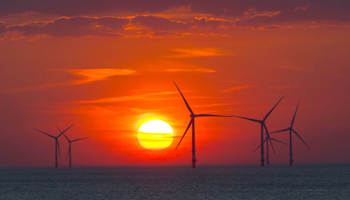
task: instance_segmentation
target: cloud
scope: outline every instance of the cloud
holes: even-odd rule
[[[105,80],[109,77],[120,75],[131,75],[136,73],[136,71],[128,69],[74,69],[70,70],[66,70],[69,72],[76,75],[84,77],[82,78],[84,79],[74,81],[74,84],[83,84],[96,81]]]
[[[9,26],[8,31],[16,31],[21,33],[25,36],[34,35],[44,35],[56,37],[77,37],[88,36],[115,37],[119,37],[123,35],[117,32],[125,25],[129,23],[128,19],[121,18],[105,17],[100,18],[80,17],[75,17],[73,18],[60,18],[56,20],[48,22],[38,22],[30,24],[23,25],[17,26]]]
[[[7,24],[7,29],[0,21],[0,33],[4,39],[32,38],[45,36],[54,37],[79,37],[88,36],[111,37],[172,37],[176,38],[190,36],[204,36],[198,31],[202,30],[203,34],[208,34],[208,30],[219,29],[227,30],[237,27],[264,27],[260,29],[271,29],[285,27],[292,27],[292,22],[315,21],[342,23],[350,21],[350,1],[342,0],[297,0],[293,1],[287,0],[208,0],[204,1],[196,0],[165,1],[161,0],[117,0],[113,1],[107,0],[85,0],[82,6],[81,0],[53,0],[49,1],[37,0],[29,0],[24,2],[19,0],[1,0],[0,5],[0,16],[18,16],[24,18],[26,13],[35,13],[36,19],[46,16],[59,16],[59,19],[51,21],[38,21],[31,23],[16,25]],[[175,15],[165,15],[168,11],[185,7],[189,8]],[[107,13],[116,16],[129,16],[127,17],[95,17],[107,15]]]
[[[205,3],[202,1],[194,1],[191,5],[192,12],[197,12],[208,13],[217,15],[236,16],[234,17],[241,16],[250,11],[253,13],[277,11],[281,13],[272,17],[274,22],[279,21],[287,22],[294,21],[324,20],[332,20],[349,21],[350,5],[350,1],[336,0],[297,0],[293,1],[287,0],[235,0],[229,1],[220,0],[216,1],[206,1]],[[263,20],[270,19],[265,16],[257,16],[255,20]]]
[[[273,16],[273,21],[279,21],[288,22],[295,21],[326,20],[349,21],[350,5],[350,1],[344,0],[253,0],[197,0],[179,0],[175,1],[153,0],[98,0],[87,0],[83,1],[79,0],[52,0],[48,1],[40,0],[2,0],[0,3],[0,16],[6,16],[11,14],[34,13],[49,15],[68,16],[93,16],[100,13],[132,13],[136,14],[159,13],[177,8],[186,7],[191,8],[185,11],[187,12],[205,14],[211,14],[217,16],[236,17],[240,17],[244,16],[248,13],[253,14],[267,12],[281,11],[278,16]],[[257,16],[256,21],[263,16]]]
[[[200,17],[196,17],[192,20],[186,21],[179,21],[170,19],[165,17],[153,16],[138,16],[132,19],[132,23],[137,27],[138,26],[143,26],[143,27],[151,29],[153,31],[161,31],[165,32],[174,31],[179,31],[199,29],[213,29],[218,28],[222,26],[233,26],[235,22],[228,20],[214,18]]]
[[[187,22],[183,22],[167,19],[169,18],[150,16],[138,16],[132,19],[132,23],[134,23],[150,28],[155,31],[160,31],[179,30],[186,30],[190,28],[191,27],[191,23]]]
[[[0,16],[5,16],[10,14],[14,14],[32,12],[43,14],[47,14],[65,16],[73,16],[93,14],[105,12],[144,12],[157,13],[174,7],[178,7],[184,5],[190,4],[190,2],[186,0],[175,1],[153,0],[112,0],[83,0],[85,1],[77,0],[52,0],[48,1],[42,0],[28,0],[24,1],[20,0],[2,0],[0,3]]]
[[[112,17],[64,17],[51,21],[36,21],[36,22],[19,25],[10,25],[7,30],[15,36],[25,36],[30,37],[41,35],[41,36],[60,37],[79,37],[88,36],[111,37],[131,37],[136,34],[136,36],[161,37],[167,36],[178,37],[182,37],[184,36],[181,31],[185,33],[195,29],[212,29],[217,28],[225,23],[229,23],[233,24],[233,22],[227,22],[224,20],[216,19],[212,18],[208,19],[206,17],[196,18],[192,21],[177,21],[162,17],[150,16],[138,16],[134,17],[128,17],[124,18]],[[2,30],[0,23],[0,31]],[[6,27],[4,27],[4,31],[6,31]]]
[[[21,88],[5,91],[0,92],[1,93],[13,93],[26,91],[33,90],[44,89],[50,87],[72,85],[80,84],[84,84],[96,81],[105,80],[106,80],[110,77],[120,75],[131,75],[136,73],[136,71],[127,69],[71,69],[69,70],[62,70],[73,74],[76,75],[83,77],[83,78],[79,80],[75,80],[61,83],[53,83],[45,84],[37,86]]]
[[[234,86],[236,87],[232,87],[226,90],[222,90],[222,92],[229,92],[237,90],[246,89],[246,88],[255,87],[253,86]]]
[[[307,87],[316,87],[316,85],[280,85],[278,86],[269,86],[268,88],[279,90],[288,89],[300,88]]]
[[[190,49],[174,49],[170,50],[178,53],[180,54],[166,56],[166,57],[171,58],[182,58],[199,57],[206,57],[219,56],[223,56],[230,55],[230,54],[222,52],[222,50],[217,48],[192,48]]]
[[[94,100],[84,101],[79,101],[71,102],[69,103],[76,104],[82,104],[101,103],[111,103],[127,101],[138,100],[143,99],[148,100],[153,96],[157,96],[173,94],[178,93],[175,91],[168,91],[166,92],[150,93],[139,95],[121,96],[118,97],[104,98]]]
[[[4,25],[5,24],[0,22],[0,34],[2,34],[6,33],[7,29],[6,31],[6,26]]]
[[[223,104],[213,104],[199,105],[194,105],[190,107],[213,107],[222,106],[231,105],[234,103],[227,103]]]
[[[192,72],[207,73],[212,73],[217,71],[210,69],[166,69],[163,71],[172,72]]]
[[[137,95],[122,96],[106,98],[102,98],[93,100],[79,101],[69,102],[69,104],[94,104],[113,103],[122,102],[139,100],[148,101],[159,101],[173,99],[178,99],[182,97],[170,97],[167,95],[178,94],[178,91],[166,91],[164,92],[158,92],[148,93]],[[190,97],[186,97],[186,99],[205,99],[222,98],[220,97],[200,96],[188,96]],[[227,105],[225,104],[211,104],[206,106],[207,105],[194,106],[197,107],[208,107],[212,106]],[[185,90],[184,90],[181,92],[189,92]],[[168,107],[169,109],[171,108],[172,109],[174,107]],[[163,108],[166,109],[168,108]]]

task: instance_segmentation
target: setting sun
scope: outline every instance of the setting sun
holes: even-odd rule
[[[138,139],[141,145],[142,146],[147,149],[158,150],[163,149],[171,145],[174,136],[173,131],[173,130],[169,124],[164,121],[160,120],[151,120],[142,124],[138,131]]]

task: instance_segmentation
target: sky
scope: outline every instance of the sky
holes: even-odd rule
[[[311,152],[297,137],[293,136],[294,163],[349,163],[350,129],[350,83],[349,79],[350,69],[350,1],[340,0],[205,0],[184,0],[174,1],[152,0],[84,0],[44,0],[1,0],[0,8],[0,167],[54,166],[54,140],[34,130],[38,129],[56,136],[60,133],[56,126],[63,130],[74,124],[66,133],[71,140],[84,137],[91,138],[71,144],[73,166],[191,165],[191,136],[188,132],[177,151],[175,148],[190,121],[189,112],[173,82],[177,84],[195,113],[237,115],[261,120],[283,95],[282,100],[265,122],[270,132],[289,127],[298,102],[300,103],[293,127],[310,147]],[[197,118],[196,126],[197,165],[260,164],[260,151],[253,152],[260,143],[260,124],[236,118]],[[173,142],[168,148],[156,151],[143,148],[137,140],[137,130],[144,119],[162,119],[172,126],[175,136]],[[274,143],[276,153],[270,155],[270,164],[289,164],[289,149],[286,145]],[[65,138],[59,137],[62,159],[58,166],[67,166],[66,155],[69,148]],[[270,136],[288,143],[288,133],[277,133]]]

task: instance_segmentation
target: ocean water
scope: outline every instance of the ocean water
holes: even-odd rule
[[[30,199],[36,200],[47,199],[51,200],[58,199],[172,199],[278,199],[313,199],[317,200],[328,199],[350,199],[350,165],[296,165],[292,167],[285,165],[274,165],[262,168],[257,165],[247,166],[199,166],[195,170],[188,166],[164,167],[94,167],[54,168],[0,168],[0,200],[23,200]]]

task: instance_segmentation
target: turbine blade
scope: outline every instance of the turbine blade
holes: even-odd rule
[[[283,132],[289,130],[289,128],[288,128],[286,129],[285,129],[277,131],[271,132],[270,134],[279,132]]]
[[[301,140],[306,146],[309,150],[311,150],[301,137],[297,132],[292,129],[292,130]]]
[[[69,144],[69,148],[67,153],[66,160],[68,159],[69,153],[71,148],[71,144]]]
[[[62,132],[57,126],[56,126],[59,131]]]
[[[61,136],[63,134],[75,124],[72,124],[72,125],[58,135],[57,138]]]
[[[219,115],[205,114],[197,114],[199,115],[195,115],[195,117],[230,117],[232,116],[223,115]]]
[[[91,137],[84,137],[86,138],[82,138],[71,141],[72,142],[74,142],[85,139],[89,138]]]
[[[231,115],[229,116],[231,117],[235,117],[244,119],[256,122],[260,122],[258,123],[262,122],[259,120],[248,118],[239,116]]]
[[[70,142],[71,142],[68,137],[64,134],[62,135]]]
[[[261,147],[261,143],[253,152],[253,153]],[[263,143],[267,142],[266,141],[266,139],[265,139]]]
[[[285,96],[282,96],[282,97],[277,103],[267,114],[264,118],[263,121],[267,119],[267,118],[275,108],[280,102],[283,98]]]
[[[192,110],[186,100],[178,87],[175,82],[174,83],[181,95],[188,109],[191,113],[191,114],[195,115],[194,114]]]
[[[182,137],[180,141],[175,149],[176,150],[180,144],[187,132],[190,127],[193,123],[193,119],[191,119],[190,123],[189,123],[187,128]]]
[[[261,147],[261,143],[253,152],[253,153]]]
[[[274,148],[272,143],[271,138],[269,135],[268,129],[267,128],[265,124],[262,126],[264,126],[266,133],[267,136],[272,148],[274,155],[275,153]]]
[[[278,142],[282,143],[286,145],[287,145],[287,144],[283,142],[273,138],[270,138],[270,139],[275,141]]]
[[[56,139],[58,150],[60,161],[61,161],[60,147],[59,144],[58,140]]]
[[[291,129],[293,126],[295,118],[298,108],[299,102],[298,102],[295,113],[292,120],[291,125]]]
[[[55,138],[55,137],[49,134],[39,130],[35,129],[35,130],[44,134],[53,138]]]

